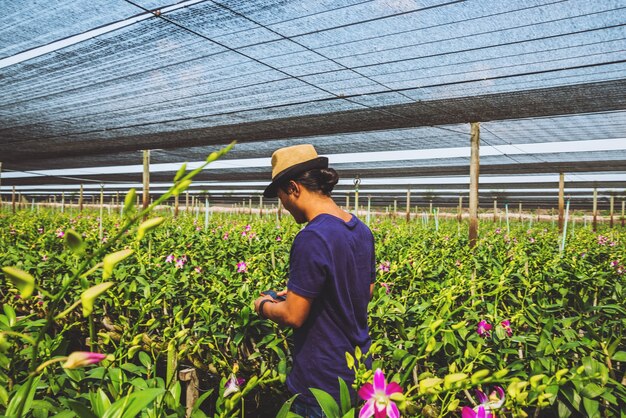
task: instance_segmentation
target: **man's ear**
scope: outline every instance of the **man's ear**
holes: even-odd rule
[[[300,193],[300,185],[296,182],[294,180],[290,180],[289,184],[288,185],[288,194],[292,194],[296,197],[298,197]]]

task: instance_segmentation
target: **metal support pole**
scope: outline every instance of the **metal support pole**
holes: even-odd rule
[[[478,235],[478,223],[479,179],[479,152],[480,126],[478,122],[473,122],[471,125],[471,148],[470,171],[469,211],[469,244],[470,248],[475,247]]]
[[[103,238],[103,217],[104,197],[104,186],[105,185],[101,184],[100,199],[100,206],[99,227],[99,238],[101,242]]]
[[[143,210],[147,209],[149,205],[149,193],[150,173],[149,169],[150,163],[150,150],[143,150],[143,191],[142,195],[143,205]],[[144,220],[147,219],[147,215],[144,216]]]
[[[368,226],[370,225],[371,215],[371,196],[368,196],[368,200],[367,213],[366,222]],[[623,214],[622,217],[623,219]]]
[[[411,192],[410,188],[407,189],[406,202],[406,221],[409,222],[410,220],[411,215],[410,208],[411,196]]]
[[[558,204],[558,211],[559,209],[558,218],[558,223],[559,233],[561,234],[563,233],[564,219],[564,173],[560,172],[559,175],[559,181]]]
[[[493,205],[493,222],[496,223],[497,221],[497,215],[498,211],[497,204],[497,198],[494,198]]]
[[[11,204],[12,202],[12,212],[15,213],[16,209],[16,190],[15,186],[13,186],[12,191]]]
[[[614,224],[614,195],[611,195],[610,198],[610,227],[613,228]]]

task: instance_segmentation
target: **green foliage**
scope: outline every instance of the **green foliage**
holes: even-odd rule
[[[278,416],[290,416],[284,382],[290,367],[289,331],[257,318],[251,304],[261,290],[285,288],[290,244],[300,227],[285,216],[278,225],[274,216],[264,218],[213,214],[207,229],[191,213],[174,220],[162,212],[158,229],[145,225],[143,237],[122,231],[126,218],[113,214],[102,219],[106,242],[99,240],[95,213],[39,213],[0,214],[0,266],[14,268],[34,278],[31,298],[16,298],[23,289],[5,270],[0,296],[0,416],[13,414],[18,403],[35,415],[50,416],[68,411],[83,416],[125,415],[131,400],[140,416],[185,416],[181,383],[174,378],[173,357],[182,365],[194,365],[202,375],[201,388],[208,391],[197,405],[195,416],[234,416],[264,407],[263,399],[271,399]],[[579,226],[561,255],[558,234],[550,225],[536,224],[531,228],[513,222],[509,237],[486,224],[474,254],[467,249],[467,238],[453,222],[439,221],[438,231],[426,224],[377,219],[372,223],[378,263],[389,262],[389,271],[377,270],[377,284],[370,306],[373,369],[380,367],[389,379],[401,383],[406,399],[403,416],[458,416],[461,406],[470,405],[464,392],[479,388],[488,393],[496,384],[505,388],[507,415],[520,416],[538,411],[545,416],[618,416],[626,406],[626,391],[621,383],[626,371],[624,278],[610,262],[625,264],[625,233],[618,231],[603,232],[609,241],[599,245],[598,234]],[[36,364],[85,347],[88,336],[98,351],[114,356],[100,367],[62,371],[52,366],[36,377],[40,381],[29,380],[35,337],[42,333]],[[45,325],[50,309],[63,310],[100,283],[100,270],[115,285],[98,293],[89,316],[94,332],[78,310],[70,310],[50,327]],[[338,401],[317,393],[325,409],[340,417],[361,405],[351,405],[346,384]],[[356,377],[355,388],[372,379],[372,372],[363,362],[364,353],[349,353],[347,360]],[[223,399],[223,387],[235,364],[240,368],[237,374],[247,380],[240,391]],[[65,250],[65,239],[57,237],[57,230],[74,230],[84,245],[81,253]],[[494,326],[488,337],[481,337],[475,330],[482,319]],[[245,260],[249,272],[237,273],[237,263]],[[501,322],[510,321],[511,336]],[[177,180],[184,186],[184,171]],[[125,213],[135,204],[131,198]]]

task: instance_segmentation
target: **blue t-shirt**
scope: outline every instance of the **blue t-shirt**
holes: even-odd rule
[[[302,296],[314,299],[308,318],[302,326],[293,332],[293,368],[287,379],[287,386],[292,393],[299,393],[303,401],[316,405],[316,400],[308,388],[317,388],[329,392],[339,403],[339,388],[338,377],[344,378],[350,389],[355,375],[347,366],[345,352],[353,353],[357,345],[365,354],[371,345],[367,316],[370,284],[375,280],[375,259],[373,235],[367,226],[354,216],[347,222],[330,214],[320,214],[308,223],[306,227],[297,234],[291,249],[288,289]]]

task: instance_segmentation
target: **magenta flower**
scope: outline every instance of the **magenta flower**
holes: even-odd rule
[[[42,261],[46,261],[48,260],[48,256],[44,254],[42,257]]]
[[[239,262],[237,265],[237,272],[240,273],[247,273],[247,264],[244,262]]]
[[[277,235],[276,240],[278,242],[282,241],[282,239],[279,235],[278,237]]]
[[[488,338],[490,336],[490,332],[492,328],[492,325],[486,322],[485,320],[481,320],[478,324],[477,328],[477,332],[480,336],[484,338]]]
[[[600,235],[597,237],[597,241],[599,245],[606,245],[608,242],[608,237],[607,237]]]
[[[202,268],[200,267],[195,267],[194,270],[195,273],[200,274],[202,272]]]
[[[171,254],[167,256],[165,260],[166,263],[171,263],[175,261],[175,256],[172,254]]]
[[[502,407],[505,400],[505,395],[504,391],[500,386],[496,386],[494,391],[492,391],[488,398],[481,390],[476,389],[476,394],[480,404],[473,408],[473,409],[467,406],[463,407],[462,412],[462,418],[497,418],[493,411]]]
[[[239,378],[233,373],[232,372],[229,379],[225,384],[225,389],[223,395],[224,398],[228,396],[233,393],[240,391],[240,387],[245,383],[245,379],[241,378]]]
[[[246,224],[245,231],[247,232],[251,230],[251,226],[249,223],[247,226]]]
[[[175,267],[179,269],[182,269],[184,267],[185,261],[185,260],[181,258],[181,259],[176,260]]]
[[[510,321],[509,320],[505,320],[501,322],[501,325],[504,329],[509,337],[511,337],[513,333],[512,329],[510,325]]]
[[[247,232],[246,231],[242,231],[241,236],[243,237],[247,236]]]
[[[202,229],[202,228],[198,226],[194,229],[197,231],[201,231]]]
[[[390,398],[394,393],[402,393],[402,389],[398,383],[394,382],[387,383],[383,372],[378,368],[374,374],[373,385],[369,382],[364,384],[358,391],[359,396],[366,402],[359,412],[359,418],[367,418],[371,417],[380,418],[388,417],[393,418],[400,418],[400,413],[398,407]]]
[[[68,369],[73,369],[83,367],[88,365],[97,363],[105,359],[107,355],[99,353],[91,352],[72,352],[68,357],[66,361],[62,367]]]
[[[57,229],[56,232],[56,236],[59,238],[63,238],[65,234],[61,229]]]
[[[500,234],[501,232],[501,228],[497,228],[495,231],[496,234]]]
[[[390,284],[388,283],[380,283],[380,285],[386,289],[386,292],[384,293],[389,294],[390,292]]]
[[[530,237],[529,240],[530,243],[534,243],[535,241],[536,240],[532,237]]]
[[[626,270],[623,266],[619,266],[616,270],[617,274],[622,275],[623,275]]]
[[[383,261],[379,266],[379,270],[383,272],[389,272],[390,270],[390,262],[388,261]]]
[[[38,231],[41,235],[44,231],[44,229],[42,228],[38,228]]]
[[[611,261],[610,265],[612,266],[610,267],[614,267],[618,266],[619,262],[616,260],[612,261]]]
[[[229,239],[229,235],[228,233],[224,233],[223,238],[223,240],[227,240]]]

